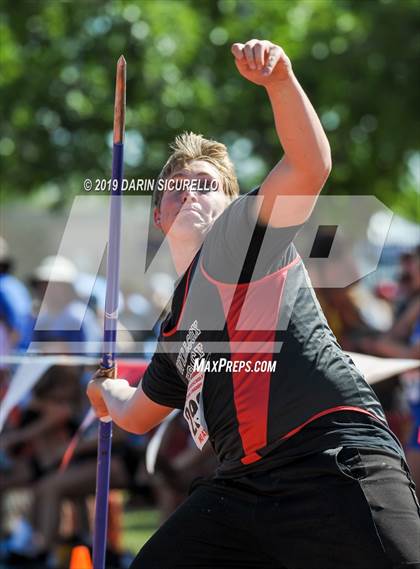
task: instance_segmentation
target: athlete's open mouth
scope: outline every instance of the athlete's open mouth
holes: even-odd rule
[[[188,206],[182,208],[181,209],[179,212],[180,213],[189,212],[187,213],[193,212],[201,215],[201,213],[198,209]]]

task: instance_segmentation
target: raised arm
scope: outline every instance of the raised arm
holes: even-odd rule
[[[331,170],[331,155],[328,141],[316,112],[292,71],[291,62],[281,47],[268,41],[252,39],[245,44],[233,43],[232,50],[237,68],[243,77],[254,83],[265,87],[273,109],[276,130],[284,153],[283,157],[268,175],[264,181],[259,192],[264,198],[259,214],[259,220],[274,227],[283,227],[297,225],[306,221]]]

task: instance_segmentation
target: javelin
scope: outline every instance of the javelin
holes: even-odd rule
[[[123,175],[123,157],[125,122],[126,74],[126,61],[122,55],[117,62],[114,116],[112,174],[113,185],[110,200],[109,233],[107,255],[107,276],[104,323],[104,340],[101,367],[106,370],[116,370],[115,353],[118,316],[120,242],[121,222],[121,190]],[[97,479],[96,486],[95,519],[93,542],[93,563],[94,569],[104,569],[105,565],[107,524],[111,453],[112,422],[110,417],[102,417],[99,424],[98,445]]]

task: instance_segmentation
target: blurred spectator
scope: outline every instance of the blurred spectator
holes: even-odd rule
[[[66,367],[58,368],[53,366],[45,374],[33,391],[31,401],[21,413],[20,422],[11,429],[7,424],[0,440],[0,449],[7,460],[3,460],[0,469],[0,495],[2,499],[6,497],[8,491],[18,488],[28,488],[48,472],[56,468],[64,449],[67,445],[79,422],[82,410],[86,404],[83,394],[83,390],[79,380],[79,369]],[[4,502],[1,508],[4,513]]]
[[[62,507],[64,500],[69,500],[78,506],[76,523],[74,525],[75,538],[80,542],[88,543],[91,530],[89,516],[86,506],[86,499],[95,493],[97,462],[97,437],[96,428],[93,428],[79,444],[69,466],[63,471],[55,469],[50,470],[37,480],[33,487],[34,497],[32,516],[32,523],[36,531],[35,535],[39,550],[38,554],[44,555],[48,552],[56,548],[60,540],[59,530]],[[139,483],[138,474],[143,462],[144,447],[139,436],[136,441],[129,434],[114,426],[113,433],[113,445],[110,470],[110,489],[123,489],[142,493],[146,490]],[[118,551],[118,544],[107,544],[109,548],[113,545],[114,554],[122,552]]]
[[[359,273],[354,261],[349,245],[342,239],[335,234],[335,228],[326,226],[320,229],[311,252],[311,257],[329,260],[321,268],[315,264],[311,268],[311,275],[318,283],[316,294],[331,328],[343,349],[354,350],[354,340],[362,334],[366,334],[372,331],[378,324],[378,314],[386,313],[389,309],[386,302],[373,299],[373,295],[358,283]],[[347,276],[345,280],[355,283],[346,287],[338,287],[332,285],[343,280],[343,275]],[[334,259],[328,259],[333,241],[335,255]]]
[[[60,256],[51,256],[44,259],[34,273],[32,281],[38,300],[42,301],[34,332],[34,341],[43,343],[42,350],[66,353],[77,352],[98,352],[98,343],[101,339],[101,330],[93,310],[78,298],[75,288],[75,284],[78,274],[76,267],[70,260]]]
[[[398,358],[420,358],[420,248],[418,246],[413,252],[402,255],[400,260],[401,266],[401,272],[399,281],[400,287],[395,321],[389,332],[373,337],[362,338],[359,343],[359,349],[373,355]],[[407,457],[413,477],[419,492],[420,486],[420,371],[418,369],[402,376],[403,393],[411,411],[411,427],[409,437],[404,441],[406,448]],[[393,384],[397,390],[398,383],[394,380]]]
[[[0,488],[12,487],[31,482],[47,470],[57,464],[64,449],[78,425],[86,404],[82,387],[79,380],[80,371],[77,367],[59,366],[52,366],[43,376],[32,392],[32,399],[21,413],[20,423],[12,429],[5,428],[0,441],[1,448],[7,452],[12,460],[13,475],[9,472],[7,479],[0,478]]]
[[[400,291],[398,297],[399,301],[396,311],[396,318],[394,324],[387,333],[361,339],[358,345],[362,352],[384,357],[407,358],[420,358],[420,340],[416,331],[419,326],[420,314],[420,245],[411,253],[407,253],[401,256]]]
[[[31,512],[26,511],[20,522],[26,528],[27,538],[17,553],[13,548],[14,540],[4,540],[7,544],[6,561],[11,566],[39,567],[47,567],[52,552],[62,552],[67,546],[61,545],[60,520],[67,520],[67,530],[71,525],[74,536],[68,541],[88,543],[91,529],[86,500],[95,493],[97,458],[97,435],[95,423],[79,443],[68,467],[63,471],[58,467],[71,438],[79,426],[88,403],[80,382],[82,368],[74,366],[52,366],[33,390],[31,402],[21,414],[20,422],[11,429],[8,423],[1,438],[0,449],[6,459],[0,465],[0,492],[4,498],[15,488],[31,488],[34,497]],[[111,469],[111,488],[123,488],[147,498],[150,491],[146,486],[142,475],[145,439],[122,431],[115,426],[114,430]],[[109,523],[114,526],[113,534],[108,536],[109,553],[106,559],[115,559],[111,567],[118,566],[118,560],[121,556],[120,531],[115,531],[117,517],[115,507],[110,509]],[[137,366],[136,383],[146,367],[145,362]],[[64,512],[71,515],[62,516],[62,507],[65,500],[69,507]]]
[[[399,287],[400,291],[399,296],[399,302],[397,306],[397,316],[399,316],[415,298],[420,292],[420,244],[414,251],[403,253],[400,258],[400,266]]]
[[[7,242],[0,236],[0,345],[0,355],[5,354],[13,350],[17,350],[21,351],[26,349],[30,342],[32,330],[32,303],[30,295],[25,286],[16,277],[11,274],[13,269],[13,262]]]

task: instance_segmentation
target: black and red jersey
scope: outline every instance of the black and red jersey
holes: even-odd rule
[[[256,223],[251,202],[257,195],[258,189],[234,201],[215,222],[201,248],[176,288],[170,313],[162,326],[157,350],[143,380],[143,390],[154,402],[183,410],[188,390],[197,380],[198,362],[205,363],[205,374],[198,406],[192,401],[185,414],[193,429],[202,423],[221,462],[220,472],[228,474],[266,468],[267,464],[316,448],[330,448],[332,432],[334,444],[363,441],[364,446],[382,444],[398,452],[400,448],[388,429],[382,408],[374,393],[352,361],[341,349],[328,324],[312,288],[306,269],[292,241],[300,227],[270,228]]]

